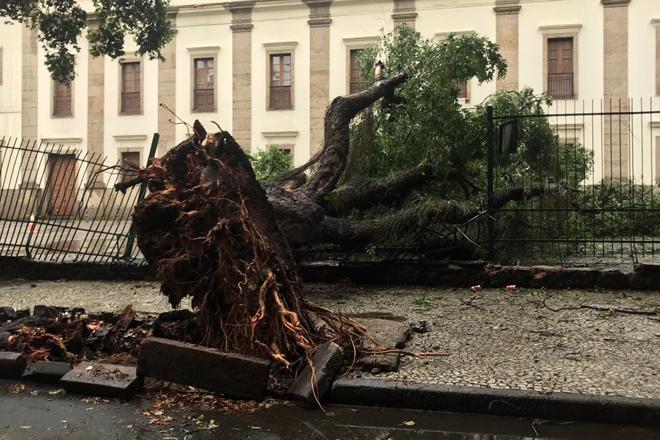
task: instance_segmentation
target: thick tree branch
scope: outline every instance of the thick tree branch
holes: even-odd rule
[[[337,183],[344,171],[348,155],[350,134],[349,127],[351,120],[362,110],[370,106],[382,97],[393,93],[394,89],[407,79],[407,74],[399,73],[394,77],[374,83],[371,87],[359,93],[347,96],[340,96],[335,98],[326,111],[324,127],[324,143],[317,171],[305,186],[306,190],[316,194],[317,198],[321,198],[336,188]]]
[[[346,184],[332,191],[326,198],[329,202],[328,213],[336,213],[347,212],[355,208],[364,208],[379,204],[389,204],[400,200],[421,185],[429,180],[431,173],[430,167],[423,165],[418,166],[383,179],[373,179],[363,182]]]

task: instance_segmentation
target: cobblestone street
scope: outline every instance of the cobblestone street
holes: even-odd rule
[[[415,352],[447,351],[448,357],[420,358],[405,357],[398,372],[364,376],[419,382],[485,387],[616,395],[633,397],[660,398],[660,292],[633,292],[519,290],[514,292],[493,289],[475,293],[467,290],[402,287],[368,287],[342,284],[308,286],[310,300],[349,314],[384,317],[409,322],[419,329],[425,320],[428,332],[414,334],[406,349]],[[33,282],[16,280],[0,282],[0,304],[22,309],[37,304],[84,307],[89,311],[112,311],[131,303],[140,312],[159,312],[169,309],[165,298],[159,295],[156,283],[132,282]]]

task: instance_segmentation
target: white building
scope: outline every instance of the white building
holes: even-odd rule
[[[518,89],[526,85],[538,91],[548,90],[558,97],[554,106],[562,111],[590,111],[593,99],[597,110],[601,99],[623,99],[624,109],[628,98],[646,98],[644,105],[660,107],[660,0],[268,0],[223,2],[172,0],[171,17],[177,31],[175,39],[163,50],[166,62],[128,56],[117,60],[90,57],[85,40],[76,64],[77,75],[70,89],[56,87],[44,66],[35,34],[19,25],[0,24],[0,135],[30,138],[69,146],[74,151],[94,152],[114,161],[122,157],[145,164],[152,132],[161,133],[160,154],[186,136],[186,126],[171,124],[172,115],[158,104],[163,103],[185,121],[201,120],[209,128],[212,120],[233,133],[244,148],[254,150],[273,144],[290,147],[297,165],[306,161],[321,143],[324,108],[334,96],[347,93],[351,86],[351,51],[373,45],[379,35],[403,23],[415,28],[428,38],[441,38],[448,33],[474,31],[498,43],[509,64],[509,75],[499,82],[479,85],[474,81],[467,86],[466,99],[478,104],[497,89]],[[568,138],[584,143],[587,135],[606,149],[596,153],[597,177],[636,174],[635,166],[606,157],[613,146],[595,136],[612,137],[612,132],[603,126],[593,127],[567,120],[557,128]],[[660,123],[649,117],[642,131],[654,143],[653,150],[660,148]],[[651,168],[650,175],[660,175],[660,154],[654,154],[643,165]],[[634,153],[627,143],[615,151],[625,156]],[[608,172],[609,161],[627,171]],[[126,53],[135,49],[129,41]]]

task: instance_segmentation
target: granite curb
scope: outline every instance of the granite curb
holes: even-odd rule
[[[330,403],[352,405],[369,406],[479,414],[547,419],[573,420],[577,421],[634,425],[660,426],[660,399],[641,399],[611,396],[559,393],[544,393],[522,390],[480,388],[412,383],[359,378],[355,379],[342,378],[335,381],[327,399]]]
[[[414,285],[434,287],[459,287],[466,288],[476,285],[483,287],[499,288],[512,284],[527,288],[573,289],[600,288],[619,290],[627,289],[646,290],[656,290],[660,284],[660,264],[636,264],[631,270],[566,267],[541,265],[533,266],[506,266],[477,261],[449,262],[445,261],[383,261],[379,262],[352,263],[304,262],[297,265],[304,282],[335,282],[339,280],[350,280],[356,284],[387,285]],[[79,263],[72,262],[60,263],[36,261],[20,257],[0,257],[0,279],[56,280],[60,279],[77,280],[155,280],[154,273],[146,265]]]

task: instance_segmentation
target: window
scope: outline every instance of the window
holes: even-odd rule
[[[350,74],[349,91],[350,94],[357,93],[363,91],[366,87],[365,81],[363,80],[362,75],[359,64],[359,58],[363,50],[364,49],[351,49],[350,52],[349,59],[350,65],[349,69]]]
[[[573,54],[573,37],[568,38],[550,38],[547,43],[548,47],[548,64],[547,69],[548,75],[547,82],[548,94],[555,98],[574,98],[574,77]]]
[[[459,93],[458,94],[458,98],[467,100],[468,98],[468,81],[466,80],[464,81],[456,81],[455,85],[458,89]]]
[[[290,53],[285,53],[281,54],[270,54],[270,97],[269,108],[272,110],[284,110],[292,108],[292,101],[291,97],[292,87],[292,73],[291,69],[292,63],[292,58]]]
[[[140,152],[130,152],[126,151],[121,153],[121,165],[123,169],[121,179],[123,181],[127,180],[131,175],[125,171],[125,170],[140,166]]]
[[[215,73],[214,58],[210,57],[206,58],[194,58],[194,77],[193,100],[193,111],[200,112],[213,112],[215,109],[215,92],[214,88],[215,80],[214,81]]]
[[[125,62],[121,63],[121,99],[120,110],[121,114],[141,114],[141,64],[138,60],[137,62]]]
[[[72,87],[71,83],[65,84],[67,83],[54,82],[53,99],[53,116],[60,117],[72,116]]]

